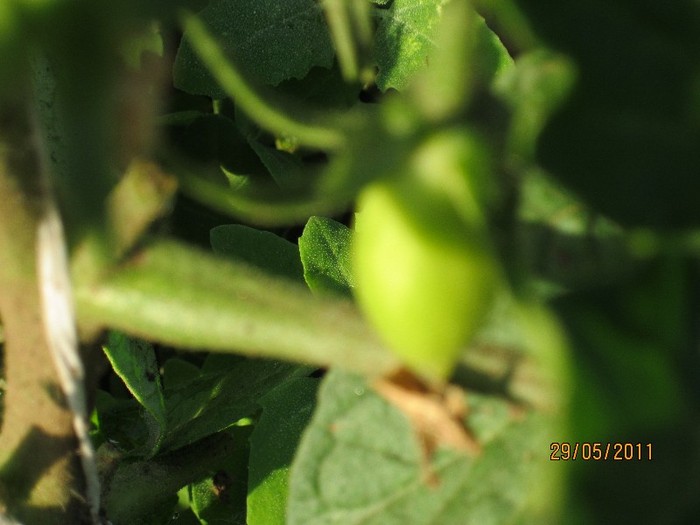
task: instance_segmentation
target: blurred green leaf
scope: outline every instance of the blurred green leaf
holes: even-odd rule
[[[697,501],[686,488],[700,484],[700,457],[697,453],[698,432],[696,408],[700,394],[697,385],[697,326],[692,314],[697,295],[697,269],[686,260],[674,257],[662,257],[651,262],[629,282],[612,285],[594,292],[574,294],[556,301],[555,305],[569,332],[574,349],[574,368],[576,372],[572,403],[572,422],[577,439],[630,443],[651,444],[654,459],[597,464],[578,464],[572,480],[572,500],[586,512],[577,523],[649,522],[690,523],[697,518]]]
[[[311,417],[314,407],[319,381],[313,378],[299,378],[279,386],[261,398],[260,403],[264,409],[251,437],[251,450],[249,472],[248,525],[284,525],[286,521],[286,510],[289,470],[301,436]]]
[[[253,265],[272,274],[289,278],[296,281],[303,282],[303,268],[300,260],[299,249],[296,245],[270,232],[259,230],[243,225],[223,225],[211,229],[210,236],[212,247],[215,253]]]
[[[574,67],[566,57],[543,49],[538,50],[519,56],[512,67],[507,69],[496,79],[495,90],[513,109],[508,139],[509,152],[514,158],[510,161],[518,164],[533,162],[537,138],[552,112],[562,104],[568,94],[575,80]]]
[[[303,78],[313,66],[331,67],[334,53],[320,7],[312,0],[289,0],[282,2],[271,0],[219,0],[211,3],[200,15],[213,34],[221,43],[227,54],[248,74],[265,84],[278,85],[281,81],[293,78]],[[187,42],[187,32],[178,52],[173,73],[176,87],[190,93],[206,95],[214,99],[226,98],[226,94],[199,60]]]
[[[406,88],[415,74],[426,67],[427,57],[434,48],[435,31],[440,19],[440,10],[447,0],[395,0],[391,3],[385,2],[381,3],[381,8],[375,9],[374,14],[378,24],[376,34],[375,49],[379,71],[376,81],[379,88],[383,91],[392,88],[400,91]]]
[[[594,212],[568,191],[556,180],[537,169],[529,169],[521,175],[521,198],[518,212],[521,222],[519,228],[519,244],[522,262],[526,265],[531,284],[544,285],[544,291],[559,292],[599,287],[623,280],[631,280],[643,263],[631,251],[624,230],[616,224]]]
[[[299,249],[304,269],[304,277],[309,287],[313,292],[331,292],[349,295],[354,284],[351,268],[351,254],[350,249],[352,234],[351,230],[343,224],[328,218],[320,217],[311,217],[306,224],[303,234],[299,239]]]
[[[519,0],[536,32],[554,48],[569,55],[577,67],[577,81],[571,96],[545,127],[538,144],[538,157],[543,165],[596,208],[624,225],[675,228],[691,227],[700,223],[700,210],[694,199],[699,189],[697,168],[700,164],[700,115],[697,92],[700,51],[700,5],[691,0],[672,2],[641,2],[626,0],[605,3],[565,1],[552,6],[534,0]]]
[[[109,335],[108,340],[103,349],[114,370],[119,376],[137,401],[141,404],[148,414],[147,421],[150,438],[148,445],[148,456],[152,456],[158,452],[166,430],[166,410],[161,381],[158,365],[152,345],[144,341],[132,339],[121,333],[112,331]]]
[[[642,434],[674,423],[681,418],[686,409],[684,405],[684,380],[677,361],[689,345],[688,288],[687,274],[682,260],[657,260],[628,283],[616,285],[586,294],[573,294],[557,303],[574,341],[584,379],[585,391],[596,390],[595,399],[602,400],[597,409],[582,411],[577,415],[582,432],[593,435],[605,434],[620,435],[632,429]]]
[[[417,438],[408,421],[400,412],[372,391],[364,380],[336,371],[327,376],[320,391],[318,408],[303,438],[292,469],[287,524],[319,525],[335,523],[390,524],[418,524],[535,523],[554,522],[565,465],[549,462],[549,446],[553,438],[547,417],[527,410],[518,410],[503,401],[470,394],[470,412],[468,423],[484,449],[478,458],[441,447],[427,463]],[[431,475],[436,477],[435,483],[430,482]]]

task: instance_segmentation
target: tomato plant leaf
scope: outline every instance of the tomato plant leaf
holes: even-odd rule
[[[302,433],[311,417],[314,407],[319,381],[313,378],[299,378],[279,386],[261,398],[260,403],[264,409],[251,437],[251,449],[249,469],[248,525],[268,525],[285,523],[289,470]]]
[[[352,233],[350,229],[344,225],[331,219],[322,217],[311,217],[306,224],[303,234],[299,239],[299,249],[304,269],[304,277],[310,289],[315,292],[332,292],[349,295],[354,283],[352,274],[350,248]]]
[[[143,406],[149,416],[147,420],[150,437],[149,449],[152,456],[158,451],[163,440],[166,426],[166,411],[160,375],[153,346],[147,342],[130,338],[120,332],[110,332],[107,343],[102,347],[114,370],[119,376],[138,402]]]
[[[284,2],[273,0],[219,0],[211,4],[199,14],[211,31],[221,43],[228,56],[233,58],[245,72],[264,84],[275,85],[289,78],[303,78],[313,66],[331,67],[334,53],[320,7],[314,0],[288,0]],[[187,32],[178,52],[174,67],[174,80],[176,87],[190,93],[205,95],[215,99],[224,99],[226,95],[199,60],[187,42]]]
[[[167,360],[163,365],[162,379],[164,390],[169,390],[185,384],[197,378],[200,374],[200,369],[195,365],[181,358],[174,357]]]
[[[426,67],[427,57],[434,48],[434,33],[440,19],[440,10],[447,0],[394,0],[388,7],[375,10],[374,14],[378,21],[375,44],[379,71],[376,81],[379,88],[384,91],[390,88],[402,90],[408,86],[414,74]]]
[[[269,273],[289,278],[303,283],[303,271],[298,246],[270,232],[257,229],[242,225],[224,225],[213,228],[210,232],[210,239],[213,250],[217,254],[242,261],[262,269]]]
[[[118,398],[102,390],[98,390],[95,398],[96,420],[96,430],[93,438],[101,442],[106,441],[114,448],[129,456],[140,457],[147,456],[153,449],[153,419],[134,398],[124,399]]]
[[[253,415],[259,408],[258,401],[261,396],[290,377],[295,375],[299,369],[297,365],[273,361],[251,360],[241,360],[234,366],[226,370],[201,375],[185,385],[167,392],[166,402],[168,421],[168,434],[163,444],[163,450],[174,450],[192,443],[204,437],[228,428],[242,418]]]
[[[318,408],[303,438],[292,469],[287,522],[292,525],[350,524],[428,524],[433,523],[463,525],[490,522],[542,523],[552,520],[561,468],[554,469],[548,462],[551,431],[545,416],[525,409],[518,409],[501,400],[469,394],[470,412],[468,423],[484,449],[480,455],[475,457],[442,448],[437,450],[428,463],[408,421],[401,413],[372,390],[363,379],[337,371],[328,374],[320,390]]]

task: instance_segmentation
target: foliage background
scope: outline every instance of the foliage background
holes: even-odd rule
[[[700,456],[698,452],[697,187],[699,115],[697,92],[700,10],[692,0],[664,4],[626,0],[595,2],[480,1],[460,12],[458,0],[401,0],[346,2],[218,0],[177,4],[199,12],[199,21],[157,1],[115,7],[82,1],[73,6],[12,0],[0,8],[0,51],[3,224],[0,234],[6,404],[0,448],[0,509],[30,523],[75,523],[83,513],[67,491],[82,486],[71,444],[70,416],[57,411],[68,444],[51,440],[56,456],[41,462],[26,453],[37,400],[52,407],[46,384],[61,392],[44,343],[20,343],[39,317],[25,290],[40,288],[33,274],[33,232],[48,192],[36,179],[41,158],[66,228],[78,324],[84,344],[92,427],[105,514],[112,523],[403,523],[694,523],[699,514]],[[415,422],[373,390],[373,379],[397,366],[352,305],[351,249],[354,199],[367,183],[409,167],[412,151],[445,129],[477,131],[494,163],[487,228],[509,281],[451,380],[468,391],[466,423],[484,450],[476,457],[441,448],[428,455]],[[550,443],[559,441],[652,443],[652,461],[549,461]],[[41,493],[41,478],[53,482],[69,478],[64,494]],[[21,368],[28,387],[13,391],[13,371]],[[65,472],[47,468],[56,457],[69,458]],[[18,113],[16,107],[31,107],[33,122]],[[40,133],[39,152],[27,136]]]

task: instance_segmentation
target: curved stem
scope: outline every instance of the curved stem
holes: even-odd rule
[[[208,31],[205,25],[196,15],[185,12],[180,16],[187,37],[194,50],[227,94],[236,100],[240,106],[251,118],[270,131],[284,135],[292,135],[305,145],[325,149],[338,149],[345,141],[343,134],[335,127],[291,117],[288,113],[275,107],[262,98],[230,61],[226,57],[218,44]]]

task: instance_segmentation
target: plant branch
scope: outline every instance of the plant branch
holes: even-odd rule
[[[363,321],[350,301],[312,296],[307,289],[294,283],[273,278],[244,265],[226,261],[176,242],[161,241],[148,246],[102,280],[93,284],[81,282],[79,274],[75,276],[78,317],[84,328],[99,326],[112,327],[149,339],[181,347],[243,353],[258,357],[277,358],[307,363],[322,367],[339,366],[370,376],[385,373],[398,366],[397,360],[385,350]]]
[[[288,108],[280,110],[258,95],[259,89],[254,89],[232,63],[228,60],[215,40],[209,33],[204,23],[195,15],[185,12],[180,17],[188,39],[194,50],[227,94],[234,99],[248,115],[262,126],[275,133],[295,136],[302,144],[323,149],[338,149],[344,142],[344,135],[335,127],[326,125],[320,122],[313,122],[308,118],[292,118]]]
[[[79,325],[87,332],[106,327],[115,328],[137,336],[192,350],[214,351],[294,361],[321,367],[338,367],[372,378],[392,373],[400,367],[398,359],[382,345],[350,301],[312,296],[306,289],[293,283],[271,277],[241,264],[236,264],[172,241],[158,241],[147,247],[97,283],[81,282],[79,274],[75,276]],[[468,350],[458,380],[463,386],[496,393],[536,408],[550,409],[552,403],[551,392],[540,376],[538,363],[515,348],[503,350],[482,343]]]

